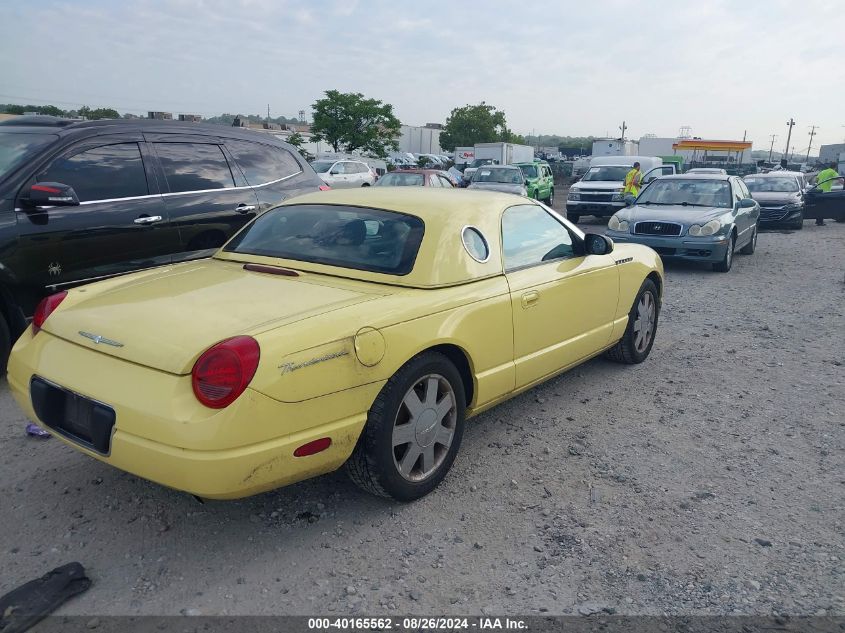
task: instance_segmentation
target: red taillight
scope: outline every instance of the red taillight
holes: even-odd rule
[[[326,191],[331,190],[331,187],[329,185],[323,184],[319,186],[319,190],[322,191]]]
[[[325,437],[307,443],[297,448],[294,452],[294,457],[302,457],[315,454],[327,449],[331,444],[331,438]]]
[[[260,354],[259,344],[253,338],[246,336],[239,336],[222,341],[204,352],[196,362],[192,371],[192,386],[196,397],[203,406],[218,409],[225,408],[240,396],[253,378],[259,362]]]
[[[67,291],[62,291],[44,298],[39,303],[34,313],[32,321],[32,331],[34,336],[41,329],[44,323],[50,315],[55,310],[68,294]]]

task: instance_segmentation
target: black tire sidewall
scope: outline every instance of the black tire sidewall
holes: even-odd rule
[[[4,316],[0,315],[0,377],[5,376],[9,357],[13,343],[11,332],[10,328]]]
[[[367,451],[376,468],[380,486],[392,497],[401,501],[412,501],[429,493],[441,482],[451,468],[460,447],[464,426],[466,405],[464,389],[460,374],[453,364],[443,355],[436,353],[424,353],[409,361],[395,376],[399,379],[387,386],[378,397],[384,399],[382,413],[378,419],[374,419],[371,412],[367,425],[374,423],[377,429],[369,438]],[[400,475],[394,463],[392,439],[394,422],[402,401],[408,390],[423,376],[429,374],[439,374],[448,380],[455,395],[457,414],[455,433],[447,455],[436,473],[422,482],[411,482]]]

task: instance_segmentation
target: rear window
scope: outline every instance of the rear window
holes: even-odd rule
[[[56,135],[44,134],[16,133],[0,132],[0,179],[35,153],[42,147],[58,138]]]
[[[247,181],[251,186],[257,186],[275,181],[291,176],[300,172],[301,168],[296,159],[287,151],[281,148],[247,141],[226,139],[225,144],[244,174]]]
[[[234,180],[227,161],[220,147],[214,144],[186,143],[155,143],[155,149],[166,177],[170,192],[182,192],[199,191],[234,187]]]
[[[281,258],[365,271],[398,275],[408,274],[412,269],[424,234],[424,222],[415,216],[375,209],[334,205],[291,205],[276,208],[262,215],[230,241],[224,250],[228,252]]]

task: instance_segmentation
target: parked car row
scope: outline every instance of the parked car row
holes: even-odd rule
[[[24,329],[39,299],[52,292],[85,282],[139,269],[209,256],[243,226],[265,210],[290,197],[326,187],[294,148],[270,135],[237,128],[170,121],[118,120],[77,122],[45,116],[21,117],[0,124],[0,363],[3,368],[11,344]]]

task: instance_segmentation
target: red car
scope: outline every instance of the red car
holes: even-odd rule
[[[380,178],[375,186],[418,186],[451,188],[457,186],[449,174],[440,170],[418,169],[412,169],[410,170],[399,170],[387,173]]]

